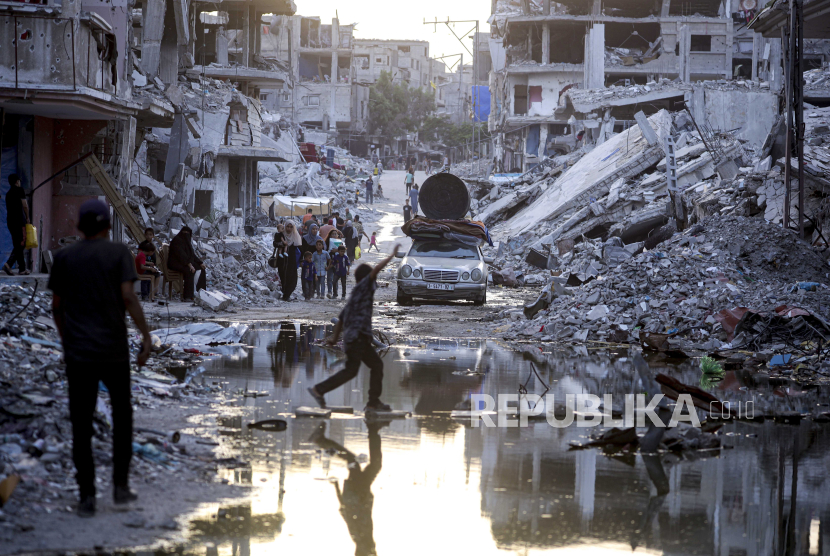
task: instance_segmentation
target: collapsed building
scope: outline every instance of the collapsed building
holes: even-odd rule
[[[499,165],[505,171],[525,171],[550,154],[571,151],[581,131],[589,143],[597,140],[604,131],[619,133],[634,124],[633,114],[642,109],[647,116],[663,108],[675,109],[683,100],[712,111],[718,103],[731,110],[729,95],[702,92],[696,99],[693,83],[730,80],[736,75],[772,95],[781,88],[781,42],[741,28],[738,23],[743,15],[737,2],[716,0],[693,2],[618,2],[611,0],[523,3],[516,0],[494,1],[492,56],[490,131],[496,134],[495,146]],[[601,94],[607,102],[576,106],[567,102],[567,92],[577,89],[614,88]],[[628,95],[628,101],[620,102],[615,92],[639,85],[642,95]],[[652,91],[666,81],[691,87],[683,91]],[[764,108],[775,99],[771,95]]]
[[[0,109],[3,113],[3,177],[16,172],[30,199],[34,224],[39,228],[40,247],[32,253],[34,270],[41,269],[42,253],[57,247],[62,238],[75,235],[77,208],[87,199],[104,195],[99,170],[108,175],[127,198],[133,188],[154,189],[154,181],[174,188],[159,194],[165,201],[151,209],[145,224],[167,225],[175,204],[186,206],[190,213],[203,214],[256,207],[257,162],[283,160],[280,149],[261,140],[262,116],[257,97],[261,89],[284,83],[284,75],[257,54],[262,29],[257,20],[264,12],[290,14],[296,9],[291,0],[263,3],[225,2],[222,12],[213,12],[213,3],[155,0],[117,5],[97,1],[65,3],[48,0],[34,3],[6,2],[3,25],[15,32],[6,33],[0,53]],[[100,169],[81,161],[90,152],[100,163]],[[116,217],[115,230],[118,238],[124,223]]]
[[[320,17],[295,16],[273,16],[268,27],[269,33],[263,36],[263,57],[289,69],[289,80],[278,89],[267,91],[263,103],[271,112],[284,114],[295,123],[330,134],[338,145],[347,145],[351,136],[365,132],[368,115],[368,86],[354,80],[353,58],[355,49],[354,25],[341,25],[337,18],[332,19],[331,24],[322,24]]]
[[[829,258],[827,189],[830,183],[830,111],[826,101],[830,73],[821,54],[827,34],[820,22],[826,0],[805,3],[805,59],[811,56],[821,65],[793,69],[790,91],[781,90],[787,77],[780,64],[780,28],[788,24],[783,1],[772,3],[752,20],[749,31],[743,30],[732,39],[754,47],[738,46],[752,65],[747,72],[742,62],[718,66],[717,75],[695,74],[693,56],[671,72],[610,82],[608,60],[625,52],[606,52],[605,81],[588,88],[583,81],[558,91],[548,113],[538,109],[536,122],[512,133],[514,151],[505,145],[505,162],[515,164],[515,172],[473,181],[473,211],[499,242],[494,277],[496,284],[545,286],[521,311],[505,311],[492,320],[514,320],[506,336],[582,342],[588,340],[635,343],[660,351],[754,349],[770,355],[784,349],[758,325],[752,329],[734,325],[749,306],[747,321],[764,322],[774,319],[791,334],[807,320],[823,329],[827,303],[824,292]],[[554,119],[567,128],[562,135],[544,138],[539,127]],[[804,89],[803,136],[786,134],[797,127],[800,109],[797,90]],[[543,8],[527,2],[516,18],[536,18]],[[573,15],[571,3],[552,4],[551,13]],[[803,218],[804,238],[798,238],[790,214]],[[596,2],[591,10],[608,18],[610,4]],[[514,15],[502,13],[492,21],[508,27]],[[798,154],[803,155],[803,183],[797,184]],[[796,125],[778,112],[792,105]],[[718,16],[730,28],[728,1]],[[729,50],[702,59],[728,61]],[[684,25],[710,16],[681,16]],[[508,79],[510,67],[498,77],[495,62],[493,79]],[[586,57],[590,49],[592,29],[586,39]],[[796,144],[791,164],[786,150]],[[513,5],[499,1],[504,13]],[[634,60],[634,67],[655,62]],[[691,63],[691,75],[679,71]]]

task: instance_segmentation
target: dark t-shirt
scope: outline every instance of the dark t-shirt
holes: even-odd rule
[[[285,241],[285,236],[283,232],[275,232],[274,234],[273,245],[275,247],[282,247],[282,242]]]
[[[133,282],[137,279],[133,257],[125,245],[102,239],[80,241],[56,253],[48,286],[61,299],[65,320],[63,344],[66,360],[76,362],[120,362],[129,360],[125,306],[121,292],[121,283]]]
[[[20,229],[25,223],[25,216],[22,203],[26,199],[24,189],[21,187],[12,186],[6,194],[5,199],[7,214],[7,224],[10,229],[13,226]]]
[[[412,219],[412,207],[404,204],[403,211],[405,222],[406,222]]]

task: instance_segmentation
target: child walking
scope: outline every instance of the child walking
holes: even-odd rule
[[[315,281],[314,286],[317,299],[324,299],[326,291],[326,282],[327,270],[330,260],[329,253],[324,250],[324,243],[321,239],[316,242],[316,250],[312,255],[312,259],[315,269]]]
[[[342,245],[338,248],[338,252],[334,256],[330,264],[330,268],[334,271],[333,288],[331,296],[332,300],[337,298],[337,286],[339,281],[342,285],[342,298],[345,299],[346,295],[346,279],[349,273],[351,262],[346,254],[346,247]]]
[[[398,253],[400,245],[396,245],[392,254],[373,268],[366,264],[362,264],[356,269],[355,276],[356,284],[347,303],[341,312],[333,333],[327,340],[328,345],[335,345],[342,333],[347,359],[344,369],[308,390],[320,407],[326,408],[325,394],[355,378],[362,362],[370,368],[369,395],[364,411],[390,411],[391,407],[381,401],[383,373],[383,363],[373,346],[372,322],[374,294],[377,288],[376,278],[380,271],[387,266]]]
[[[333,247],[329,250],[329,263],[326,268],[327,268],[327,274],[326,278],[327,288],[327,296],[330,300],[333,296],[332,291],[334,287],[335,277],[335,269],[333,263],[334,258],[337,253],[337,248]]]
[[[377,243],[376,237],[376,233],[374,230],[370,239],[370,244],[367,250],[367,254],[370,250],[374,246],[376,250],[376,252],[380,252]]]
[[[302,269],[302,284],[303,294],[306,301],[310,300],[313,296],[314,292],[314,287],[316,276],[316,272],[314,264],[312,261],[312,253],[308,250],[304,255],[304,259],[301,265]]]

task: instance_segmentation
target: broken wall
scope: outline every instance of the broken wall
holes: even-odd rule
[[[713,130],[727,131],[740,130],[736,135],[740,139],[747,141],[755,150],[762,146],[778,116],[778,98],[776,94],[768,91],[749,92],[742,90],[720,90],[713,86],[707,87],[696,85],[694,89],[695,98],[692,104],[697,107],[695,116],[697,120],[700,116],[699,99],[702,93],[704,100],[704,119]]]
[[[351,122],[351,116],[352,101],[351,96],[352,84],[305,83],[303,87],[295,91],[296,103],[295,101],[294,117],[295,121],[301,123],[306,122],[321,125],[326,122],[330,128],[335,128],[338,123],[346,123]]]
[[[554,110],[558,107],[560,94],[565,87],[583,82],[583,74],[581,70],[571,71],[572,72],[518,73],[511,73],[507,80],[507,87],[506,92],[510,97],[502,100],[502,104],[509,107],[509,114],[519,116],[525,115],[530,116],[553,116]],[[527,88],[526,113],[517,113],[516,97],[517,86],[522,91]]]
[[[120,77],[114,68],[123,63],[128,46],[126,36],[127,16],[121,17],[123,25],[119,25],[121,36],[98,32],[100,42],[96,40],[88,23],[75,12],[80,6],[75,3],[68,3],[62,16],[54,18],[22,15],[0,17],[0,28],[5,29],[0,35],[0,87],[35,88],[39,86],[50,88],[57,86],[68,88],[89,87],[115,96],[121,89],[122,95],[128,98],[130,90],[127,80],[123,80],[120,89],[115,88]],[[117,20],[116,11],[109,19]],[[18,29],[14,32],[10,32],[16,24]]]

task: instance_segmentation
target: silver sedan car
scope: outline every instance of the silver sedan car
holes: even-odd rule
[[[487,262],[479,247],[472,246],[456,241],[437,239],[426,241],[414,241],[408,253],[398,256],[402,259],[397,278],[397,302],[402,305],[409,305],[415,297],[419,298],[445,300],[472,300],[476,306],[486,304],[488,271]]]

